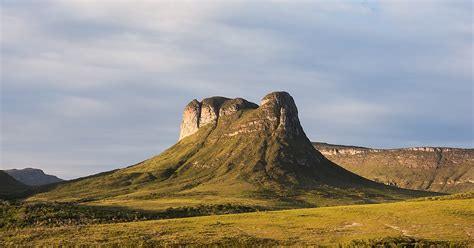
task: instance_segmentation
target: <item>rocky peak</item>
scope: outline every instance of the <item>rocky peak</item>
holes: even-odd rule
[[[265,112],[268,119],[272,120],[273,128],[280,130],[288,134],[293,134],[298,135],[303,132],[299,121],[297,108],[293,98],[289,93],[285,92],[274,92],[267,95],[261,100],[261,104],[260,109]]]
[[[215,125],[217,122],[219,115],[220,108],[224,102],[225,102],[231,99],[223,97],[222,97],[209,97],[211,98],[206,98],[202,100],[201,105],[201,114],[199,119],[198,126],[203,126],[207,124],[211,124]]]
[[[248,122],[238,126],[234,126],[227,135],[232,136],[242,133],[249,133],[264,129],[268,130],[272,132],[277,131],[290,135],[298,135],[303,133],[298,117],[298,111],[295,103],[292,97],[286,92],[273,92],[262,98],[260,107],[256,104],[241,98],[230,99],[223,97],[215,97],[205,98],[200,102],[194,99],[184,108],[183,119],[181,125],[180,140],[185,137],[195,133],[201,127],[210,124],[216,126],[220,117],[234,114],[240,110],[249,109],[258,109],[253,117],[249,118]]]
[[[199,120],[201,113],[201,103],[195,99],[194,99],[189,103],[188,103],[184,109],[182,118],[182,122],[180,128],[180,140],[185,137],[190,135],[196,132],[199,128]]]
[[[240,110],[252,108],[253,109],[259,107],[255,103],[249,102],[241,98],[231,99],[224,97],[217,96],[215,97],[205,98],[200,102],[195,99],[188,103],[184,109],[179,140],[196,132],[199,128],[208,124],[216,125],[220,116],[230,115]]]

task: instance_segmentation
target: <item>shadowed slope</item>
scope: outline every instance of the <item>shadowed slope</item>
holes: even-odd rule
[[[16,169],[6,170],[4,171],[13,177],[20,182],[30,186],[38,186],[56,183],[60,182],[65,181],[53,175],[49,175],[44,173],[41,169],[29,168],[26,168],[22,169]]]
[[[139,164],[113,172],[104,176],[92,177],[58,186],[55,190],[36,196],[30,200],[89,201],[94,204],[127,206],[145,209],[156,209],[186,205],[228,203],[277,208],[303,207],[385,201],[428,195],[430,193],[398,189],[376,183],[351,173],[331,162],[314,149],[301,127],[296,106],[292,97],[287,92],[274,92],[264,97],[259,106],[239,98],[233,99],[218,97],[205,99],[201,102],[194,100],[186,107],[183,116],[182,129],[179,142],[161,154]]]
[[[14,178],[4,171],[0,170],[0,199],[8,199],[16,197],[18,195],[22,195],[26,193],[30,188],[26,185],[18,181]]]

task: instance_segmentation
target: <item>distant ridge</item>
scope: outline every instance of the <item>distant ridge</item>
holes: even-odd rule
[[[0,199],[6,199],[15,198],[19,195],[22,195],[26,193],[30,188],[26,185],[18,181],[14,178],[5,172],[1,170],[0,171]]]
[[[462,148],[440,147],[418,147],[391,149],[378,149],[363,147],[331,144],[319,142],[313,142],[314,147],[330,160],[351,171],[357,174],[382,183],[399,187],[411,189],[433,191],[451,193],[474,191],[474,149]]]
[[[260,106],[240,98],[212,97],[199,101],[194,99],[184,108],[179,141],[174,145],[159,155],[132,166],[107,173],[63,183],[49,192],[33,196],[31,200],[90,202],[94,204],[132,206],[138,208],[155,209],[203,204],[241,204],[274,209],[391,201],[435,194],[433,193],[401,189],[374,182],[352,173],[328,160],[316,150],[306,136],[299,120],[297,107],[292,97],[287,92],[273,92],[262,98]]]
[[[33,186],[40,186],[65,181],[53,175],[50,175],[46,174],[40,169],[30,168],[27,168],[23,169],[15,169],[5,170],[5,172],[19,181],[26,185]]]

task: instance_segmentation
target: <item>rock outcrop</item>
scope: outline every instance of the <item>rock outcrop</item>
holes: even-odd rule
[[[201,113],[201,104],[195,99],[186,105],[186,106],[183,113],[182,121],[180,129],[180,136],[179,140],[194,133],[199,129],[199,120]]]
[[[230,98],[220,97],[211,97],[204,99],[200,102],[195,99],[192,100],[184,109],[179,140],[192,134],[196,132],[199,128],[208,124],[216,125],[218,119],[221,107],[225,102],[230,101]]]
[[[272,120],[273,128],[277,130],[280,130],[289,135],[298,135],[302,132],[302,128],[299,121],[298,115],[298,111],[295,103],[292,97],[286,92],[274,92],[265,96],[261,101],[261,108],[265,111],[267,115],[267,119]]]
[[[244,123],[235,130],[227,134],[229,137],[240,133],[260,130],[264,128],[271,130],[279,130],[289,135],[298,135],[303,133],[298,117],[298,113],[296,105],[292,97],[287,92],[274,92],[265,96],[261,101],[261,106],[241,98],[230,99],[223,97],[215,97],[205,98],[200,102],[195,99],[190,102],[184,109],[179,140],[193,134],[199,130],[199,128],[209,124],[217,125],[220,117],[231,115],[239,111],[247,109],[259,109],[263,112],[259,119],[253,119],[246,123]]]

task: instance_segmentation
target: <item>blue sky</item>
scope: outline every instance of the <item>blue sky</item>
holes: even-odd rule
[[[159,153],[177,141],[182,109],[191,99],[217,95],[245,98],[258,103],[265,94],[278,90],[288,91],[295,98],[303,127],[310,140],[383,148],[415,146],[440,146],[473,147],[473,58],[472,1],[287,1],[275,2],[253,1],[172,1],[12,1],[1,1],[1,169],[35,167],[67,179],[130,165]]]

